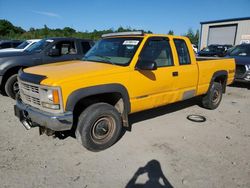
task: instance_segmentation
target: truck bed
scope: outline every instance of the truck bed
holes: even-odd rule
[[[227,85],[232,83],[234,79],[235,61],[233,58],[229,58],[211,57],[201,57],[203,58],[198,57],[196,59],[199,71],[198,91],[197,93],[200,94],[206,93],[211,79],[212,78],[214,73],[223,71],[227,72],[228,77],[227,78]]]

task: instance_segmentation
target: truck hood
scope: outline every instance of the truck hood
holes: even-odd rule
[[[67,82],[90,77],[95,77],[103,75],[108,75],[116,73],[124,72],[129,70],[129,68],[127,67],[120,66],[109,64],[98,62],[83,61],[77,60],[73,60],[75,61],[70,61],[55,63],[44,65],[37,66],[24,69],[24,72],[32,74],[41,75],[46,77],[41,83],[41,84],[54,86],[61,84],[59,83]]]
[[[23,51],[2,51],[4,52],[0,52],[0,58],[10,57],[23,56],[31,55],[32,53],[27,52]]]

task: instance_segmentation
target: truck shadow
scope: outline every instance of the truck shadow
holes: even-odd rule
[[[159,161],[155,160],[151,160],[143,167],[139,167],[138,169],[130,180],[127,184],[125,188],[143,188],[141,187],[148,188],[173,188],[173,187],[167,179],[164,174],[161,168]],[[143,174],[147,174],[148,178],[148,180],[144,183],[137,183],[138,178]]]
[[[234,83],[228,86],[229,87],[241,88],[245,88],[249,90],[250,90],[250,83],[236,82],[234,82]]]
[[[187,100],[183,101],[182,101],[164,106],[140,112],[129,115],[129,122],[130,126],[128,129],[130,132],[133,124],[146,120],[154,118],[160,116],[178,111],[195,105],[200,105],[199,98],[200,97],[198,97]]]
[[[125,129],[122,130],[119,138],[117,142],[120,140],[127,131],[131,131],[132,129],[132,125],[139,122],[150,119],[160,116],[187,108],[191,106],[198,105],[199,105],[199,98],[197,97],[191,99],[175,103],[167,105],[162,107],[158,107],[153,109],[147,110],[129,115],[128,120],[129,118],[129,127]],[[63,139],[61,140],[68,138],[66,137],[71,137],[75,138],[75,129],[72,129],[74,130],[59,132],[55,132],[54,138]]]

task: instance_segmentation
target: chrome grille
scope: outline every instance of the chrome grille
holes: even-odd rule
[[[245,76],[246,70],[246,66],[244,65],[236,65],[236,72],[235,77],[238,78],[243,78]]]
[[[40,98],[39,86],[37,85],[25,82],[19,80],[20,95],[23,102],[30,105],[35,107],[40,108],[41,105]]]
[[[30,85],[23,83],[21,83],[24,90],[30,91],[34,93],[39,93],[39,87]]]
[[[37,105],[40,105],[40,99],[26,95],[26,94],[23,95],[25,99],[26,100],[31,103],[33,103]]]

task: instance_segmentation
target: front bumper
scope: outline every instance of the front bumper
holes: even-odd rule
[[[241,79],[237,78],[235,78],[234,81],[235,82],[250,83],[250,80]]]
[[[62,131],[69,130],[72,128],[73,122],[73,116],[72,112],[68,112],[60,114],[54,114],[46,112],[40,110],[30,106],[23,103],[19,100],[17,100],[17,102],[15,106],[14,107],[15,114],[19,119],[25,127],[27,129],[31,129],[29,128],[39,126],[43,127],[48,128],[55,131]]]
[[[237,82],[241,82],[250,83],[250,70],[246,71],[246,73],[241,77],[237,77],[236,75],[235,80]]]

